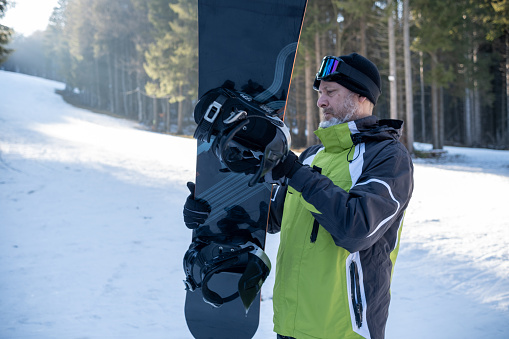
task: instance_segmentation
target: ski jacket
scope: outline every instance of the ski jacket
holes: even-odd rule
[[[374,115],[365,118],[315,131],[322,144],[311,147],[301,154],[300,160],[305,166],[299,169],[288,182],[287,191],[280,189],[271,208],[271,223],[269,231],[273,233],[281,227],[280,245],[277,257],[273,304],[274,310],[274,329],[276,333],[300,339],[314,338],[383,338],[388,315],[391,276],[399,247],[399,241],[404,215],[413,190],[413,167],[411,158],[405,147],[398,140],[403,122],[396,120],[378,120]]]

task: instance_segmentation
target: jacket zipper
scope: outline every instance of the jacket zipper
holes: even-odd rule
[[[357,327],[360,328],[362,325],[363,306],[362,302],[359,277],[357,266],[355,261],[352,261],[350,265],[350,270],[351,292],[351,298],[355,319]]]
[[[319,224],[317,220],[315,219],[314,221],[312,230],[310,238],[311,243],[315,243],[317,239],[317,236],[319,228]],[[312,167],[314,170],[321,174],[322,172],[322,168],[318,167],[316,165]]]

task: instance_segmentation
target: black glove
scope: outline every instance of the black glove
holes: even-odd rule
[[[195,185],[193,182],[188,182],[187,186],[191,193],[187,198],[184,207],[183,211],[184,221],[186,225],[189,229],[195,229],[204,224],[210,213],[211,209],[209,204],[205,201],[201,199],[195,199],[194,195]]]
[[[222,161],[227,167],[227,169],[219,170],[223,172],[230,171],[237,173],[243,173],[247,175],[254,174],[258,169],[260,165],[260,160],[251,155],[249,156],[248,152],[243,152],[235,147],[229,147],[222,156],[224,157]]]
[[[286,178],[292,178],[295,172],[303,166],[298,160],[298,158],[291,150],[286,158],[277,165],[270,171],[265,175],[265,181],[271,183],[278,183],[282,182]]]

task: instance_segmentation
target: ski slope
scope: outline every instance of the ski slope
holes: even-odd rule
[[[186,326],[183,311],[185,294],[183,281],[182,258],[189,244],[191,235],[182,222],[182,206],[188,193],[185,183],[195,177],[195,140],[148,132],[140,129],[136,123],[88,112],[68,105],[54,92],[64,84],[28,76],[0,71],[0,338],[13,339],[128,338],[191,338]],[[444,160],[415,160],[415,191],[407,213],[392,285],[392,300],[386,338],[393,339],[509,338],[509,212],[507,199],[509,190],[509,151],[501,151],[447,147],[448,155]],[[272,272],[263,288],[260,326],[255,339],[275,338],[272,328]],[[274,265],[278,242],[278,235],[268,235],[267,251]],[[417,144],[422,149],[430,146]]]

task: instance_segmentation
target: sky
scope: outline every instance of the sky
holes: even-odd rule
[[[16,33],[23,34],[24,36],[28,36],[38,30],[45,30],[54,7],[58,4],[58,0],[10,0],[7,2],[11,3],[15,2],[15,7],[8,7],[6,12],[4,18],[0,19],[0,24],[1,24],[14,29]]]

